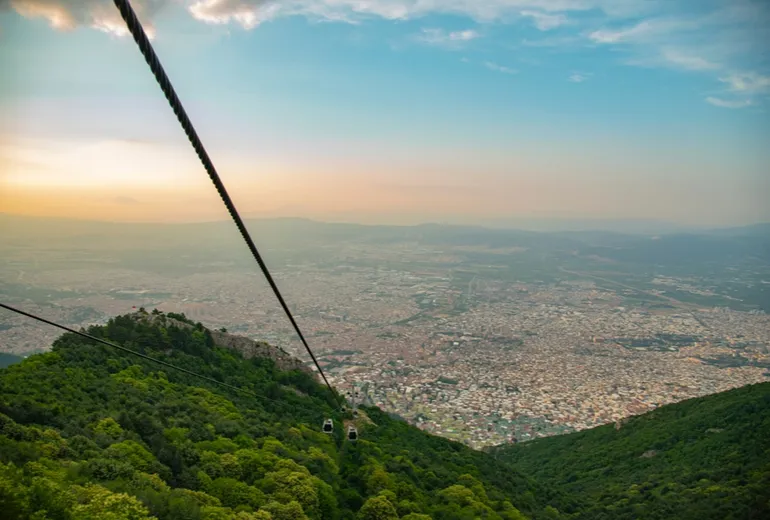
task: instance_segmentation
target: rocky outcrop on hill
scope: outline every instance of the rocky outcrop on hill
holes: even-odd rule
[[[219,347],[237,351],[246,359],[261,357],[272,359],[278,368],[285,371],[300,370],[310,374],[316,373],[300,360],[290,355],[281,349],[264,342],[255,341],[249,338],[204,328],[210,333],[215,345]],[[194,325],[161,313],[157,314],[140,310],[132,315],[136,319],[160,324],[164,326],[176,326],[182,328],[194,328]]]
[[[308,366],[298,359],[291,356],[282,350],[267,343],[255,341],[248,338],[218,331],[210,331],[213,339],[216,346],[233,350],[240,352],[243,357],[247,359],[255,357],[264,357],[272,359],[281,370],[301,370],[310,373],[314,373]]]

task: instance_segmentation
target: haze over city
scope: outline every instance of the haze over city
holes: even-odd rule
[[[239,207],[246,215],[307,217],[330,221],[411,224],[429,221],[481,223],[511,219],[655,219],[704,228],[741,225],[770,220],[767,137],[770,70],[766,57],[770,9],[763,1],[523,0],[416,2],[408,0],[260,2],[203,1],[193,2],[133,2],[182,100]],[[0,67],[7,72],[0,81],[0,208],[5,213],[120,221],[176,222],[222,220],[227,216],[112,3],[90,0],[12,0],[0,12]]]

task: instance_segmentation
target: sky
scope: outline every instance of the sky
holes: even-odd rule
[[[655,219],[695,226],[732,226],[770,220],[770,1],[745,0],[135,0],[131,1],[204,144],[241,212],[248,216],[294,216],[369,223],[478,222],[507,218],[608,219]],[[0,212],[103,220],[180,222],[226,219],[227,214],[113,4],[104,0],[0,0],[0,153]]]

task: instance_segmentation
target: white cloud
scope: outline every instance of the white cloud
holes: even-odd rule
[[[702,10],[697,14],[681,12],[649,18],[630,26],[614,26],[610,20],[606,27],[584,33],[587,41],[597,45],[614,47],[621,54],[621,62],[629,65],[645,67],[664,67],[687,71],[711,73],[715,83],[718,79],[724,84],[723,93],[742,94],[742,99],[735,101],[729,96],[707,98],[708,102],[717,106],[737,108],[758,102],[757,94],[770,92],[770,78],[767,74],[767,62],[762,59],[762,53],[770,34],[770,3],[764,1],[742,0],[715,0],[707,10]]]
[[[662,58],[670,64],[684,69],[697,71],[702,70],[712,70],[719,69],[720,65],[705,59],[699,56],[688,54],[679,50],[667,48],[661,51]]]
[[[641,35],[647,34],[654,31],[654,27],[647,20],[629,28],[615,30],[607,30],[603,29],[594,31],[589,34],[589,38],[593,41],[600,44],[611,44],[624,42],[636,38]]]
[[[46,19],[52,28],[66,31],[73,30],[79,26],[87,26],[113,35],[122,36],[128,34],[125,24],[119,12],[112,3],[101,0],[3,0],[0,7],[8,6],[25,18],[41,18]],[[132,6],[137,15],[142,22],[148,37],[152,38],[154,34],[154,28],[151,22],[152,17],[164,5],[167,0],[133,0]]]
[[[568,23],[568,19],[566,15],[562,14],[549,14],[538,11],[525,10],[520,13],[523,17],[532,18],[535,26],[542,31],[547,31]]]
[[[593,73],[582,73],[577,72],[573,73],[569,76],[568,81],[576,83],[580,83],[585,81],[591,77]]]
[[[725,100],[720,98],[712,97],[707,97],[706,101],[711,104],[718,107],[735,109],[740,108],[744,108],[752,105],[752,101],[748,99],[738,100]]]
[[[430,45],[452,48],[460,47],[462,45],[481,36],[477,31],[468,29],[460,31],[448,32],[442,29],[436,28],[423,28],[420,34],[415,37],[420,42]]]
[[[484,62],[484,66],[491,70],[507,74],[515,74],[519,72],[514,69],[504,66],[498,64],[490,61]]]
[[[761,75],[755,72],[743,72],[739,73],[732,73],[724,77],[720,77],[719,80],[727,84],[730,90],[734,92],[753,93],[758,93],[770,91],[770,76]]]
[[[263,0],[248,2],[237,0],[199,0],[189,6],[189,10],[193,17],[201,21],[213,24],[227,24],[231,22],[237,23],[248,30],[255,27],[264,21],[274,18],[279,12],[278,5]]]
[[[394,20],[414,19],[434,14],[444,14],[462,16],[481,22],[513,20],[522,16],[531,17],[538,28],[546,30],[567,22],[566,13],[586,11],[597,9],[612,17],[637,13],[649,6],[650,0],[391,0],[133,0],[132,5],[138,14],[144,15],[143,22],[148,23],[157,10],[173,2],[186,6],[192,16],[202,22],[216,24],[237,24],[247,29],[253,28],[266,21],[285,16],[303,16],[311,19],[354,23],[371,18]],[[115,28],[117,11],[110,2],[103,0],[0,0],[0,8],[9,6],[23,16],[46,18],[52,26],[58,29],[71,29],[79,25],[111,30]]]
[[[675,68],[680,70],[713,73],[714,81],[722,80],[725,93],[741,93],[754,103],[758,94],[770,91],[767,63],[761,59],[770,31],[770,2],[763,0],[712,0],[694,11],[683,3],[661,0],[131,0],[150,37],[154,34],[152,21],[157,12],[169,4],[181,4],[194,19],[211,24],[234,24],[250,30],[265,22],[283,17],[300,16],[316,21],[360,23],[373,19],[388,20],[412,20],[433,15],[455,15],[476,22],[516,23],[526,20],[543,32],[567,25],[578,29],[560,32],[556,37],[522,42],[522,46],[546,48],[542,52],[550,53],[561,48],[572,51],[598,46],[617,47],[622,62],[638,66]],[[0,9],[11,8],[26,17],[46,19],[51,26],[60,30],[71,30],[79,26],[90,27],[113,35],[124,36],[127,32],[120,15],[109,0],[0,0]],[[419,42],[458,50],[488,31],[471,29],[456,31],[434,28],[423,30],[416,38]],[[488,69],[511,74],[513,69],[487,62]],[[568,80],[579,82],[586,80],[581,73],[573,73]]]
[[[598,44],[646,43],[659,43],[672,35],[681,35],[689,31],[696,31],[702,28],[701,20],[690,18],[662,18],[658,17],[641,21],[634,25],[615,29],[601,29],[593,31],[588,34],[589,39]]]

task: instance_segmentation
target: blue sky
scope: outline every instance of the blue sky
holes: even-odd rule
[[[172,81],[220,170],[253,214],[286,214],[345,220],[426,220],[455,217],[467,220],[508,216],[560,216],[615,218],[660,218],[689,224],[724,225],[770,220],[770,62],[770,3],[762,1],[550,0],[444,0],[147,1],[133,2]],[[9,210],[116,219],[215,219],[215,197],[206,198],[204,177],[132,40],[126,37],[116,8],[103,0],[0,0],[0,68],[13,71],[0,82],[0,181],[9,195],[0,200]],[[175,206],[157,202],[180,181],[187,186]]]

